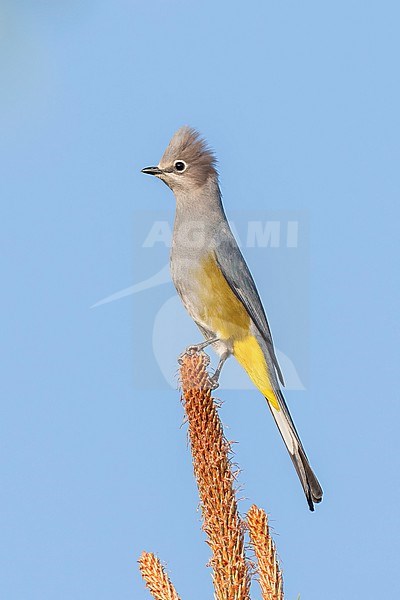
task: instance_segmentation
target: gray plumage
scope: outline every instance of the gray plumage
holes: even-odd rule
[[[279,411],[267,397],[268,404],[297,472],[311,510],[322,498],[322,490],[311,468],[280,388],[284,381],[276,356],[271,333],[263,306],[251,274],[230,228],[223,208],[219,186],[215,155],[196,130],[186,126],[178,130],[171,140],[158,166],[145,168],[143,172],[154,175],[159,178],[170,187],[176,197],[176,211],[170,262],[172,279],[185,307],[200,329],[206,340],[216,340],[211,344],[220,357],[219,371],[227,357],[234,353],[235,339],[224,337],[221,332],[215,330],[215,323],[224,318],[224,298],[220,289],[212,286],[212,280],[202,266],[211,260],[237,300],[241,315],[244,309],[250,320],[250,334],[256,338],[265,360],[269,379]]]

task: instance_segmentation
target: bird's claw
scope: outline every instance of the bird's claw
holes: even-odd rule
[[[219,385],[218,377],[212,376],[209,379],[210,386],[210,390],[214,391],[216,389],[220,386]]]
[[[185,351],[181,354],[179,355],[178,360],[178,364],[182,364],[185,358],[189,356],[193,356],[198,353],[200,352],[204,354],[206,358],[206,364],[208,365],[210,361],[210,359],[207,354],[204,353],[203,348],[200,347],[196,345],[191,345],[193,346],[188,346]]]
[[[187,347],[184,353],[185,354],[191,355],[196,354],[203,349],[198,345],[191,345]]]

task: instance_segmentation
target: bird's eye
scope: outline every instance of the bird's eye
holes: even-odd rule
[[[178,160],[174,162],[174,167],[176,171],[181,172],[185,171],[185,170],[187,166],[185,162],[180,160]]]

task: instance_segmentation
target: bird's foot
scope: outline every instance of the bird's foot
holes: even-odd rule
[[[184,353],[184,354],[188,354],[191,355],[196,354],[200,352],[204,349],[205,346],[202,344],[198,344],[194,345],[189,345],[186,349]]]
[[[218,341],[218,338],[212,338],[210,339],[209,339],[204,342],[197,344],[188,346],[184,352],[179,356],[178,360],[179,364],[181,364],[184,357],[187,356],[193,356],[193,355],[201,352],[206,348],[217,341]]]
[[[190,355],[198,353],[202,351],[207,347],[216,342],[219,341],[217,337],[209,339],[201,343],[193,345],[188,346],[186,349],[185,353]]]
[[[197,345],[198,346],[190,346],[186,348],[186,349],[183,353],[179,355],[178,360],[178,364],[182,364],[185,358],[189,356],[195,356],[193,355],[200,353],[198,352],[203,352],[203,348],[201,346]],[[206,358],[206,365],[208,366],[210,359],[208,355],[204,354]]]
[[[219,387],[218,375],[216,376],[214,375],[209,378],[210,387],[209,389],[213,391]]]

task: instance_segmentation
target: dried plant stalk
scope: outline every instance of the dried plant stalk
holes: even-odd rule
[[[234,476],[229,458],[230,446],[224,437],[221,423],[211,394],[209,377],[206,369],[210,360],[204,353],[184,354],[181,360],[181,367],[180,371],[184,405],[189,425],[189,434],[195,475],[199,492],[203,517],[203,528],[206,533],[213,555],[210,563],[212,567],[215,596],[216,600],[249,600],[250,579],[245,556],[244,528],[238,513],[234,485]]]
[[[152,595],[155,600],[180,600],[176,591],[158,558],[152,553],[143,552],[139,560],[139,567],[143,578]]]
[[[265,511],[253,505],[248,512],[247,516],[247,520],[251,543],[257,559],[259,580],[263,600],[282,600],[283,596],[282,575],[279,566],[277,558],[275,545],[270,535],[267,516]]]

